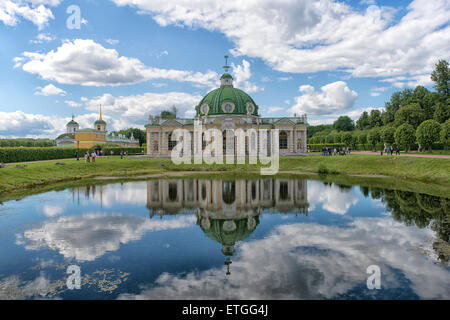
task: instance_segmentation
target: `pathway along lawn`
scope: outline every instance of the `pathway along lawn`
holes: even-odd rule
[[[16,191],[23,189],[52,184],[106,176],[125,177],[137,176],[174,171],[205,172],[216,171],[240,174],[250,173],[259,174],[260,165],[205,165],[174,165],[170,159],[141,159],[129,157],[122,160],[118,157],[113,157],[98,157],[95,163],[86,163],[82,160],[58,160],[29,163],[22,165],[8,164],[6,168],[0,169],[0,194]],[[280,158],[280,172],[314,174],[325,168],[330,174],[360,175],[364,177],[374,177],[387,176],[413,180],[418,180],[422,182],[438,184],[450,190],[450,163],[449,159],[368,155],[352,155],[348,156],[324,156],[288,157]]]

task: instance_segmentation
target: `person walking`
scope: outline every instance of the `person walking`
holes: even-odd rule
[[[400,155],[400,151],[398,146],[397,144],[395,148],[396,154],[396,155]]]
[[[120,155],[121,159],[123,159],[123,150],[121,150]]]
[[[95,160],[97,156],[95,149],[92,153],[92,163],[95,163]]]

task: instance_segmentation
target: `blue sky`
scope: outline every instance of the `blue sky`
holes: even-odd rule
[[[363,110],[382,108],[392,92],[421,84],[432,89],[429,75],[438,59],[450,59],[450,0],[382,1],[378,0],[346,1],[283,0],[227,1],[193,0],[188,1],[148,0],[1,0],[0,8],[0,137],[55,137],[65,131],[65,125],[73,113],[82,127],[91,127],[97,116],[100,102],[110,130],[135,126],[143,128],[150,114],[154,115],[174,105],[180,110],[179,116],[192,118],[194,107],[208,91],[218,86],[225,54],[229,55],[235,86],[248,92],[259,106],[263,117],[275,117],[306,113],[311,124],[330,123],[341,115],[347,114],[356,119]],[[73,4],[80,9],[80,28],[69,29],[66,22],[72,15],[66,11]]]

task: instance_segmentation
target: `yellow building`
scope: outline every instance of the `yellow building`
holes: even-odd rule
[[[139,147],[139,142],[135,140],[133,134],[129,139],[123,135],[119,134],[117,135],[111,134],[107,135],[107,123],[102,119],[102,115],[101,106],[100,107],[100,112],[99,119],[94,122],[94,128],[76,129],[73,131],[74,137],[74,146],[78,148],[91,148],[98,145],[117,145],[121,147]]]

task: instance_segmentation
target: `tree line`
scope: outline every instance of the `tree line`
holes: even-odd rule
[[[355,123],[349,116],[341,116],[331,125],[308,126],[308,132],[309,144],[343,143],[349,146],[358,144],[371,146],[375,149],[376,144],[385,143],[389,145],[397,144],[404,150],[410,150],[413,145],[418,144],[420,150],[431,149],[434,143],[442,143],[446,151],[449,143],[450,121],[450,73],[448,61],[441,60],[435,65],[435,69],[431,74],[431,79],[434,83],[434,92],[422,86],[418,86],[414,89],[407,88],[402,91],[394,92],[382,110],[374,109],[369,112],[364,111]]]

